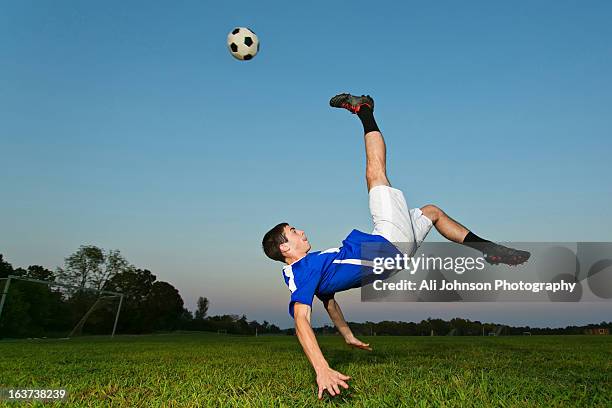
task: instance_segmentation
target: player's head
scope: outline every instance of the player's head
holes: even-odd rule
[[[296,229],[287,223],[280,223],[274,227],[264,235],[262,242],[262,246],[265,253],[269,258],[282,262],[296,260],[304,256],[312,248],[303,230]]]

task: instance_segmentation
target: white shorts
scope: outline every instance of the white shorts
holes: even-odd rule
[[[374,225],[373,234],[382,236],[399,248],[401,252],[410,255],[414,254],[423,241],[433,225],[432,221],[424,215],[420,209],[416,208],[409,210],[402,191],[388,186],[380,185],[372,188],[369,193],[369,205]]]

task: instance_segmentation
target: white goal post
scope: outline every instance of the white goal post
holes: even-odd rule
[[[16,280],[28,282],[45,284],[48,286],[57,286],[69,289],[93,291],[100,295],[94,303],[80,320],[72,331],[68,337],[72,337],[82,326],[101,300],[111,297],[119,297],[119,301],[114,321],[111,337],[114,337],[116,330],[121,309],[123,301],[124,294],[122,293],[103,290],[98,290],[90,288],[80,288],[76,286],[64,284],[56,282],[22,277],[13,275],[10,275],[6,278],[1,278],[0,281],[6,281],[2,288],[0,303],[0,318],[1,320],[3,310],[10,286],[12,280]]]

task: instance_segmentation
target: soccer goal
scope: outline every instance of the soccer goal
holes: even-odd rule
[[[115,335],[124,297],[123,293],[74,286],[56,282],[10,275],[6,278],[0,279],[0,328],[7,332],[12,326],[13,332],[18,332],[20,327],[28,323],[35,325],[41,322],[47,324],[51,321],[58,321],[57,325],[70,328],[61,332],[66,333],[70,330],[67,338],[82,335],[85,324],[98,312],[98,314],[104,313],[104,320],[109,321],[109,327],[112,320],[111,338]],[[24,283],[45,285],[48,290],[41,292],[24,290]],[[74,306],[75,293],[82,293],[78,308]],[[30,309],[38,313],[37,320],[26,314]],[[41,303],[41,298],[47,298],[47,303]],[[51,310],[40,310],[44,307]],[[98,320],[103,319],[98,316]],[[24,337],[32,337],[28,335]]]

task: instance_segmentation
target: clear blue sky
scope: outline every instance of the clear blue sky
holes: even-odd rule
[[[53,269],[82,244],[120,249],[128,260],[176,286],[191,309],[200,294],[211,299],[211,313],[246,313],[248,317],[288,326],[287,292],[279,265],[266,259],[260,251],[261,236],[271,226],[284,219],[305,229],[316,249],[334,246],[353,228],[370,230],[360,125],[354,116],[328,108],[328,98],[341,90],[374,95],[378,122],[388,141],[390,181],[404,191],[411,206],[435,203],[483,237],[506,241],[611,241],[612,63],[612,3],[605,1],[547,1],[514,3],[470,2],[179,2],[48,2],[4,1],[0,14],[0,251],[15,267],[38,263]],[[359,304],[359,290],[339,297],[349,320],[417,319],[454,316],[521,324],[561,325],[610,319],[611,305],[393,304]],[[226,50],[226,34],[235,26],[249,26],[260,36],[261,53],[251,62],[235,61]],[[317,304],[314,324],[329,321]]]

